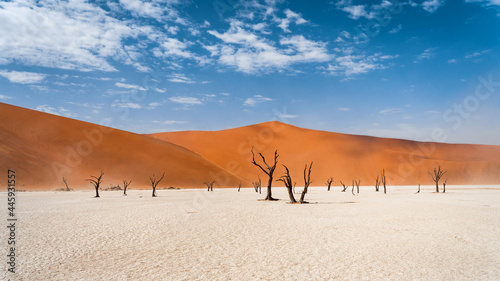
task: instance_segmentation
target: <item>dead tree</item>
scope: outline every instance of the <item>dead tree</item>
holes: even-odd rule
[[[127,183],[127,180],[123,180],[124,190],[124,195],[127,196],[126,191],[127,191],[127,187],[131,184],[132,181],[128,181]]]
[[[437,163],[438,167],[434,167],[434,170],[432,175],[429,171],[428,173],[432,180],[435,182],[436,186],[436,193],[439,193],[439,182],[442,177],[446,172],[446,171],[441,170],[439,163]]]
[[[214,181],[210,182],[205,182],[206,187],[207,185],[208,191],[213,191],[213,184],[216,182]]]
[[[153,173],[153,176],[151,177],[149,177],[151,183],[152,189],[152,197],[156,197],[156,188],[157,186],[161,181],[164,177],[165,176],[165,172],[164,172],[161,177],[162,178],[157,179]]]
[[[351,191],[353,196],[355,196],[354,190],[355,186],[355,183],[353,179],[352,184],[352,190]]]
[[[418,189],[416,193],[415,194],[421,193],[420,192],[420,183],[418,186]]]
[[[354,181],[356,185],[357,193],[358,195],[359,193],[359,188],[361,180],[357,180],[359,181]]]
[[[259,175],[258,180],[259,181],[256,181],[252,182],[253,185],[256,192],[259,192],[257,193],[261,194],[261,180]]]
[[[375,179],[375,191],[378,192],[379,192],[380,182],[381,184],[380,180],[380,176],[378,174],[377,177]]]
[[[384,189],[384,194],[386,194],[386,185],[387,181],[386,180],[385,169],[383,169],[381,175],[381,184],[383,185]]]
[[[268,175],[268,181],[267,194],[265,199],[263,200],[269,201],[273,201],[278,200],[273,198],[272,199],[272,194],[271,190],[273,179],[273,174],[276,168],[277,163],[277,159],[279,156],[277,152],[277,150],[275,150],[274,159],[274,164],[270,166],[271,165],[268,165],[262,153],[259,153],[266,168],[264,168],[259,164],[255,161],[255,156],[253,150],[253,146],[251,150],[252,154],[252,161],[251,163],[260,168],[264,173]]]
[[[443,183],[443,193],[445,193],[446,192],[446,188],[447,178]]]
[[[292,189],[293,187],[291,177],[289,171],[289,169],[284,165],[283,165],[286,171],[285,170],[285,174],[275,181],[282,181],[287,189],[290,201],[290,203],[294,204],[297,203],[296,198],[295,200],[294,195]]]
[[[65,184],[66,188],[66,191],[70,191],[70,189],[68,185],[67,180],[64,176],[62,179]]]
[[[242,183],[240,182],[239,184],[238,191],[239,193],[242,186]]]
[[[102,178],[104,173],[101,171],[99,176],[91,176],[91,179],[86,179],[86,181],[88,181],[94,186],[96,193],[95,199],[100,197],[98,192],[100,185],[102,182]]]
[[[340,182],[343,187],[343,190],[340,192],[345,192],[348,187],[349,186],[345,185],[341,180]]]
[[[334,180],[333,181],[333,177],[330,177],[325,183],[327,186],[327,191],[330,191],[331,185],[332,184]]]
[[[304,201],[306,193],[307,193],[309,185],[311,184],[311,181],[310,176],[313,163],[314,162],[311,162],[308,170],[307,164],[305,165],[304,172],[304,182],[305,182],[303,191],[302,192],[299,202],[299,203],[303,204],[304,203],[309,203]]]

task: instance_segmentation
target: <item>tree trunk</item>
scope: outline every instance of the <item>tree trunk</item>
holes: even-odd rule
[[[156,197],[155,189],[153,186],[152,197]]]
[[[98,188],[95,188],[96,194],[95,198],[96,197],[97,198],[101,197],[99,195]]]
[[[292,189],[292,187],[287,187],[288,194],[290,199],[290,202],[294,204],[297,203],[297,202],[294,197]]]
[[[443,186],[443,193],[447,192],[446,191],[446,183],[444,183]]]
[[[439,193],[439,190],[438,181],[436,181],[436,193]]]
[[[277,199],[272,198],[272,194],[271,190],[273,177],[270,175],[269,174],[269,179],[268,183],[267,192],[266,198],[263,200],[269,201],[273,201]]]
[[[328,191],[330,191],[331,184],[329,184],[328,187]]]

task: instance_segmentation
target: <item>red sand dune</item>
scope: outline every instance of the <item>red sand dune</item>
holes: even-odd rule
[[[214,163],[187,149],[174,144],[149,138],[145,136],[62,117],[0,103],[0,169],[6,173],[7,168],[16,171],[18,189],[33,190],[52,190],[63,187],[62,176],[66,177],[71,188],[80,189],[93,189],[89,182],[84,181],[91,175],[97,175],[100,171],[104,172],[102,188],[121,183],[123,179],[132,180],[131,189],[150,188],[149,178],[154,172],[157,176],[167,172],[164,179],[157,188],[167,187],[198,188],[203,187],[205,181],[218,180],[214,187],[236,187],[241,180],[245,186],[250,184],[242,179],[229,173]]]
[[[432,170],[437,161],[447,172],[442,179],[448,179],[448,184],[500,184],[500,146],[459,144],[428,143],[404,140],[352,135],[304,129],[278,122],[270,122],[239,128],[212,132],[198,131],[175,132],[152,134],[150,137],[180,145],[216,163],[230,172],[249,181],[255,181],[260,174],[264,186],[267,179],[262,171],[250,163],[251,157],[250,148],[254,146],[256,152],[262,152],[268,162],[272,162],[274,150],[279,150],[279,166],[275,173],[275,178],[279,178],[284,172],[283,163],[291,170],[292,180],[297,182],[297,186],[303,186],[303,172],[305,164],[314,162],[311,176],[313,181],[312,185],[323,185],[327,178],[334,176],[334,185],[339,185],[339,180],[351,185],[352,180],[361,179],[361,185],[373,185],[378,174],[385,168],[389,185],[404,185],[433,184],[427,172]]]

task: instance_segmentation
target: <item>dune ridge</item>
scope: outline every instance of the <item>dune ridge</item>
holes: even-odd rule
[[[260,152],[271,161],[275,149],[279,154],[279,166],[274,174],[276,178],[284,173],[283,163],[291,170],[292,178],[300,187],[303,183],[303,170],[305,165],[314,161],[312,175],[313,185],[323,185],[327,178],[334,177],[334,185],[339,185],[339,180],[349,185],[354,180],[361,179],[361,185],[373,185],[378,174],[385,169],[389,185],[403,185],[434,184],[426,171],[431,171],[437,162],[447,171],[443,179],[449,179],[447,184],[500,184],[500,146],[489,145],[455,144],[437,143],[344,134],[306,129],[274,121],[239,128],[217,131],[193,131],[160,133],[148,135],[152,138],[166,141],[183,146],[218,164],[233,173],[249,181],[255,181],[259,175],[264,180],[262,172],[250,163],[252,145],[256,152]]]
[[[137,189],[150,188],[149,176],[153,174],[160,175],[165,171],[165,177],[158,187],[202,188],[205,181],[217,180],[216,187],[235,187],[241,182],[248,185],[244,180],[228,172],[216,164],[185,148],[168,142],[156,140],[137,134],[14,106],[0,103],[0,155],[1,159],[0,168],[4,171],[8,169],[16,170],[19,189],[32,190],[50,190],[63,187],[62,177],[67,178],[70,187],[76,189],[92,189],[91,185],[85,181],[91,175],[98,175],[100,171],[104,172],[102,188],[120,184],[124,179],[133,180],[130,188]]]

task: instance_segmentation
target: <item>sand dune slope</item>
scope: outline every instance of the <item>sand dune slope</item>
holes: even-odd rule
[[[165,178],[158,187],[203,187],[205,181],[217,180],[215,187],[237,186],[241,179],[229,173],[214,163],[187,149],[171,143],[156,140],[140,135],[71,119],[0,103],[0,170],[12,169],[16,171],[20,189],[35,190],[53,189],[64,186],[61,180],[64,175],[71,187],[77,189],[93,187],[84,180],[92,174],[97,174],[101,171],[105,172],[103,188],[120,183],[123,179],[132,180],[131,188],[149,188],[149,176],[166,172]]]
[[[167,141],[186,147],[232,172],[250,181],[257,179],[258,175],[264,175],[261,171],[250,163],[251,157],[250,149],[253,145],[256,152],[262,152],[268,161],[272,161],[273,151],[278,149],[280,166],[274,176],[281,176],[284,170],[280,164],[286,164],[291,170],[292,178],[299,186],[303,184],[303,170],[305,164],[314,161],[312,176],[314,185],[322,185],[328,177],[332,176],[337,180],[333,183],[338,185],[340,179],[345,183],[350,183],[355,179],[361,179],[362,185],[373,184],[376,176],[384,168],[390,184],[406,185],[429,184],[433,183],[427,173],[438,161],[447,172],[443,179],[449,179],[447,184],[500,184],[500,146],[430,143],[343,134],[304,129],[277,122],[268,122],[251,126],[214,132],[198,131],[176,132],[152,134],[150,137]]]

